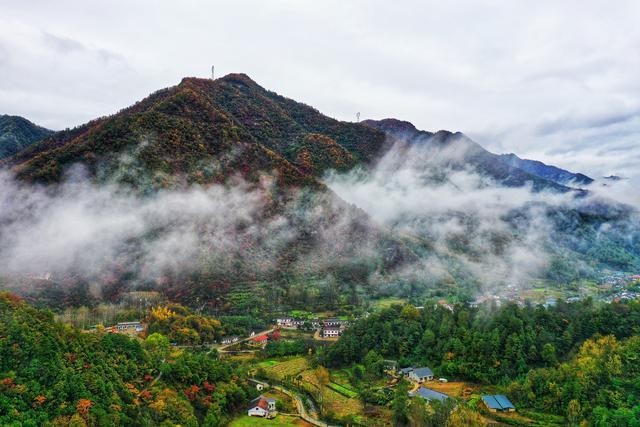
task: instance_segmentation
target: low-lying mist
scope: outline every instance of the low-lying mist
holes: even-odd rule
[[[231,177],[225,185],[191,185],[149,193],[135,191],[110,181],[98,183],[79,166],[71,167],[62,185],[40,186],[17,181],[9,171],[0,172],[0,282],[18,288],[31,280],[43,280],[56,286],[86,282],[96,298],[102,296],[105,286],[130,289],[171,288],[178,296],[199,288],[198,297],[213,299],[236,284],[261,281],[274,290],[273,296],[285,301],[297,292],[323,300],[322,287],[334,287],[329,293],[420,295],[427,288],[435,292],[465,287],[472,293],[498,291],[508,285],[525,287],[540,278],[570,281],[581,275],[593,275],[602,260],[597,257],[613,246],[611,260],[629,266],[640,252],[640,228],[637,214],[624,207],[613,209],[619,213],[606,219],[615,203],[606,199],[606,188],[585,195],[577,192],[534,191],[531,186],[510,187],[491,179],[465,162],[465,145],[396,144],[373,168],[359,168],[347,173],[329,173],[324,180],[332,192],[286,189],[286,196],[277,195],[273,181],[267,174],[256,184]],[[598,219],[584,228],[584,214]],[[288,289],[285,293],[275,290],[279,285]],[[108,291],[112,300],[120,293]]]
[[[615,204],[611,199],[605,200],[606,191],[594,192],[585,197],[577,192],[533,191],[532,186],[510,187],[489,178],[465,161],[469,147],[464,142],[435,146],[424,140],[417,143],[398,142],[371,170],[358,169],[346,174],[332,173],[325,177],[326,184],[341,198],[361,208],[379,223],[397,232],[427,240],[435,249],[435,255],[406,267],[402,273],[415,280],[439,274],[445,281],[448,274],[460,265],[467,269],[479,283],[480,290],[486,291],[501,288],[508,284],[519,287],[529,285],[532,280],[543,278],[556,258],[566,255],[570,249],[563,247],[562,234],[565,230],[559,230],[558,213],[586,209],[596,203]],[[590,270],[586,263],[577,257],[574,262],[578,269]],[[606,223],[600,226],[603,230],[611,230],[613,225]],[[637,221],[637,215],[626,221]],[[633,228],[637,236],[638,222]]]
[[[193,268],[198,261],[202,250],[206,250],[213,256],[219,255],[222,259],[240,250],[243,240],[260,240],[267,246],[287,241],[289,230],[286,220],[278,216],[267,217],[263,216],[269,184],[266,180],[261,187],[251,188],[239,179],[231,186],[214,185],[207,188],[196,186],[181,190],[162,190],[152,196],[144,196],[111,184],[94,184],[80,171],[76,170],[64,184],[54,187],[38,187],[16,182],[8,172],[0,173],[0,271],[11,274],[63,274],[71,271],[90,276],[106,274],[113,268],[132,268],[151,279],[168,271],[177,272]]]

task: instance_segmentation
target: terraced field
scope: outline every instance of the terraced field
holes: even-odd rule
[[[264,367],[264,368],[268,375],[273,377],[279,380],[283,380],[287,377],[293,377],[304,371],[308,370],[309,366],[307,360],[302,357],[297,357],[279,363]]]

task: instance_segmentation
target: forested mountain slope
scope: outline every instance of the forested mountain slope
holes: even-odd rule
[[[170,353],[169,341],[161,336],[153,336],[145,341],[129,338],[125,335],[100,332],[86,333],[55,321],[51,312],[36,310],[12,294],[0,293],[0,425],[43,426],[91,425],[110,426],[155,425],[175,425],[198,426],[206,419],[206,425],[221,425],[255,393],[255,389],[240,379],[230,364],[217,360],[215,354]]]
[[[53,131],[38,126],[26,119],[18,116],[0,115],[0,160],[4,158],[9,157],[23,150],[31,145],[40,141],[53,133]]]

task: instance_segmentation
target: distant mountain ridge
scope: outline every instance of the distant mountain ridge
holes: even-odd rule
[[[552,165],[548,165],[540,161],[535,160],[523,159],[512,153],[500,155],[500,159],[507,164],[521,169],[527,172],[545,179],[547,179],[563,185],[588,185],[593,183],[593,179],[581,173],[574,173],[557,167]]]
[[[33,144],[38,142],[51,135],[53,131],[36,125],[30,121],[20,116],[0,115],[0,160],[12,156]]]
[[[550,190],[562,192],[573,191],[569,187],[552,179],[533,173],[506,162],[500,156],[490,152],[460,132],[453,132],[441,130],[434,133],[426,131],[419,130],[409,122],[393,119],[384,119],[380,120],[365,120],[361,123],[382,131],[396,140],[409,144],[421,144],[437,150],[449,149],[451,155],[450,166],[457,168],[473,167],[480,173],[503,185],[510,187],[518,187],[531,184],[536,191],[545,190]]]

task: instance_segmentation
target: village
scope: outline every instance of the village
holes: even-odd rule
[[[337,341],[358,319],[369,317],[367,310],[357,316],[345,316],[335,312],[317,313],[294,311],[274,316],[259,329],[250,330],[242,334],[221,335],[216,341],[193,344],[181,342],[170,342],[174,352],[189,351],[215,353],[219,357],[239,364],[247,370],[247,376],[259,395],[246,403],[246,412],[237,415],[230,425],[237,427],[260,425],[313,425],[323,427],[342,424],[336,421],[352,415],[359,425],[387,426],[391,415],[389,404],[391,397],[397,395],[400,383],[407,384],[406,396],[411,401],[419,399],[429,407],[433,405],[460,405],[478,412],[487,423],[525,424],[531,420],[527,410],[518,411],[505,389],[485,384],[476,384],[442,375],[431,367],[422,365],[409,366],[401,365],[402,361],[386,360],[380,376],[367,379],[371,392],[378,396],[378,403],[372,404],[370,397],[363,396],[363,389],[354,381],[362,367],[354,366],[338,369],[319,367],[315,363],[317,353]],[[144,339],[149,335],[147,316],[142,320],[124,321],[108,326],[97,325],[84,329],[85,333],[97,332],[127,335]],[[455,312],[457,306],[444,298],[430,302],[437,309]],[[280,350],[296,342],[304,344],[293,352]],[[545,307],[556,305],[556,300],[550,297],[542,301]],[[629,286],[636,282],[621,280],[611,286]],[[399,302],[391,299],[383,305]],[[415,310],[421,311],[426,308],[418,305]],[[490,300],[481,300],[477,304],[485,303]]]
[[[547,307],[555,306],[560,300],[569,303],[579,302],[587,298],[606,303],[635,300],[640,299],[640,275],[627,273],[619,271],[613,271],[602,275],[591,281],[586,281],[561,289],[550,288],[547,283],[537,283],[522,285],[512,283],[477,296],[474,300],[468,303],[474,307],[487,303],[499,306],[508,303],[515,303],[522,307],[528,303],[541,304]]]

